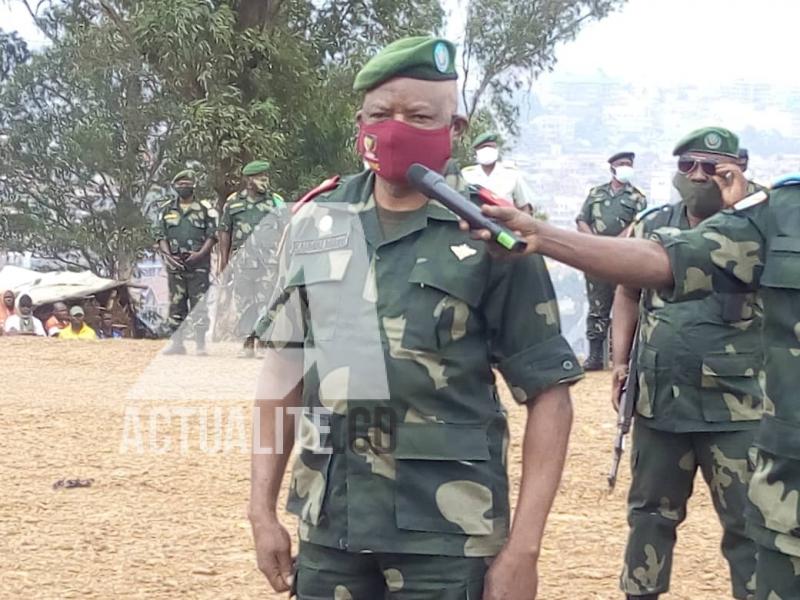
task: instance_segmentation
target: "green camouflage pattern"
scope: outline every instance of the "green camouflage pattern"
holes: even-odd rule
[[[262,194],[252,197],[245,191],[232,194],[226,200],[220,220],[219,231],[229,231],[231,238],[231,252],[235,253],[241,248],[267,215],[278,213],[284,220],[286,216],[285,202],[279,194]]]
[[[200,250],[207,240],[214,237],[217,227],[215,210],[209,202],[195,200],[184,209],[177,199],[166,202],[162,205],[155,228],[154,235],[157,241],[166,240],[172,254],[185,254]],[[170,301],[168,323],[174,333],[192,310],[195,331],[200,334],[208,330],[209,321],[205,304],[201,302],[209,287],[210,255],[184,270],[176,270],[165,264],[168,274],[168,284]]]
[[[637,419],[634,426],[631,456],[632,481],[628,499],[628,520],[630,528],[620,586],[623,592],[634,596],[666,593],[669,588],[677,528],[686,518],[687,502],[692,493],[696,472],[699,467],[710,491],[713,503],[723,527],[722,552],[729,564],[734,598],[752,600],[755,589],[756,545],[747,537],[744,512],[747,501],[747,486],[750,476],[747,454],[755,431],[674,433],[655,430]]]
[[[758,563],[756,571],[757,591],[755,600],[788,600],[800,597],[800,558],[760,547],[758,551]]]
[[[626,184],[615,193],[612,188],[612,183],[608,183],[592,188],[576,220],[585,222],[595,234],[606,236],[617,236],[625,230],[634,220],[637,214],[647,206],[646,196],[632,184]]]
[[[484,578],[491,560],[484,558],[388,553],[353,553],[301,541],[295,580],[297,600],[325,599],[338,600],[369,600],[387,598],[395,600],[418,600],[424,598],[435,598],[439,600],[481,600]]]
[[[288,219],[288,213],[284,200],[277,194],[262,194],[252,197],[245,191],[230,195],[226,202],[220,220],[219,231],[228,231],[231,238],[231,261],[226,276],[232,290],[233,309],[237,317],[235,334],[240,337],[250,335],[253,331],[260,312],[264,310],[273,292],[277,271],[277,248],[281,233]]]
[[[592,278],[587,275],[585,279],[587,293],[588,309],[586,324],[586,337],[589,341],[596,340],[605,341],[610,324],[610,317],[616,285],[605,281]]]
[[[191,327],[197,335],[205,334],[209,327],[209,319],[206,304],[203,300],[210,284],[209,279],[209,271],[205,268],[196,268],[189,270],[172,272],[168,274],[169,310],[168,323],[171,331],[175,333],[191,311]]]
[[[458,217],[433,200],[385,240],[372,196],[375,175],[367,171],[346,179],[334,190],[318,197],[295,214],[282,242],[277,292],[266,320],[270,323],[269,345],[282,353],[301,349],[306,371],[303,382],[303,405],[308,411],[326,409],[321,419],[302,416],[287,509],[300,517],[301,540],[346,551],[480,557],[496,555],[505,542],[510,522],[506,460],[509,428],[498,395],[493,366],[504,376],[516,401],[523,403],[553,386],[578,380],[583,374],[561,331],[555,294],[542,257],[536,255],[513,261],[498,261],[458,227]],[[387,388],[380,390],[381,375]]]
[[[679,303],[668,303],[656,290],[642,290],[637,363],[639,380],[639,394],[636,405],[636,414],[650,427],[673,432],[739,430],[757,428],[763,412],[763,393],[760,382],[764,379],[761,338],[762,308],[755,292],[739,293],[715,293],[695,300]],[[661,239],[691,229],[684,204],[680,202],[648,211],[637,220],[633,230],[634,236],[649,239],[657,232]]]
[[[764,400],[765,416],[757,433],[752,459],[754,471],[749,489],[748,532],[761,549],[772,550],[794,558],[800,557],[800,347],[800,197],[800,186],[794,185],[770,190],[768,200],[743,210],[727,210],[705,221],[698,227],[674,237],[666,236],[660,239],[670,256],[675,281],[673,300],[698,298],[713,291],[740,293],[758,290],[764,309],[763,341],[765,349],[766,394]],[[759,570],[758,590],[779,589],[771,580],[772,572],[766,568]],[[800,592],[796,586],[792,597],[797,597]]]
[[[181,208],[180,204],[177,199],[162,204],[154,232],[155,240],[167,240],[172,254],[179,254],[199,251],[207,240],[215,237],[217,228],[216,217],[216,210],[206,201],[195,200],[185,209]],[[200,263],[195,264],[192,268],[208,270],[210,266],[210,255]]]

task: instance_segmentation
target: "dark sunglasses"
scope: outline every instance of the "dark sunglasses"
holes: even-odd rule
[[[710,159],[696,159],[689,157],[681,157],[678,162],[678,170],[682,175],[687,175],[693,171],[699,165],[703,172],[708,176],[712,176],[716,174],[717,161]]]

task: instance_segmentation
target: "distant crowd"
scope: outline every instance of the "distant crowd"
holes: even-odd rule
[[[90,340],[123,338],[122,331],[114,325],[112,313],[108,312],[101,313],[98,326],[92,327],[86,323],[86,316],[83,307],[77,304],[69,307],[63,302],[54,302],[50,315],[43,321],[34,315],[32,298],[27,294],[16,295],[11,289],[3,293],[0,305],[0,335],[49,337],[67,340]]]

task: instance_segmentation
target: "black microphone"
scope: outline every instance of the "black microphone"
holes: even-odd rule
[[[527,247],[526,243],[511,232],[486,216],[481,212],[480,208],[468,200],[460,193],[449,186],[443,176],[419,163],[415,163],[410,166],[406,174],[407,179],[413,187],[427,196],[440,202],[468,223],[472,229],[485,229],[491,232],[494,241],[504,248],[511,252],[521,252]]]

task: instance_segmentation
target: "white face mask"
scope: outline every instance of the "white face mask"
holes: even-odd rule
[[[499,150],[495,147],[490,147],[486,147],[480,148],[476,151],[476,156],[477,162],[481,165],[489,165],[493,164],[497,162],[499,155]]]
[[[615,168],[615,177],[619,182],[624,183],[629,183],[633,179],[634,175],[634,168],[630,166],[623,165]]]

